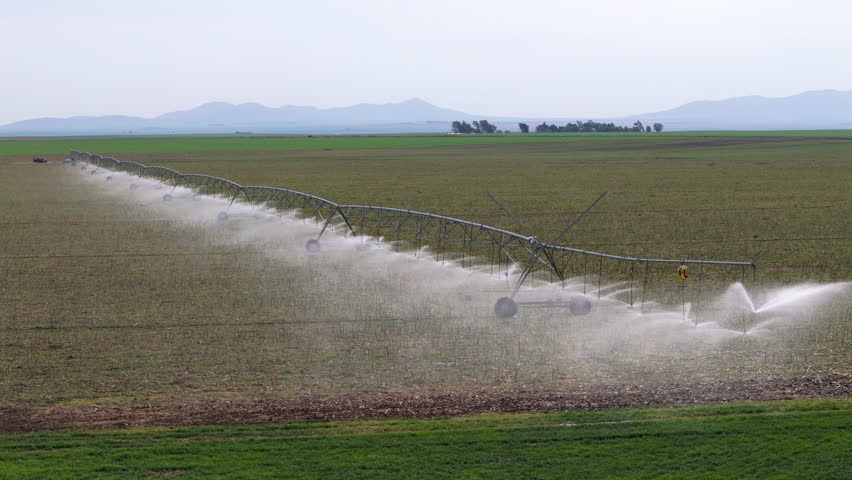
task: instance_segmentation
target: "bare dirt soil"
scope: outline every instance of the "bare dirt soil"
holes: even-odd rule
[[[299,421],[329,421],[351,419],[390,418],[428,418],[483,413],[546,412],[564,410],[666,406],[718,402],[784,400],[803,398],[852,397],[852,375],[809,377],[652,385],[635,384],[582,386],[558,391],[531,391],[519,389],[437,390],[424,391],[417,394],[380,393],[357,397],[303,397],[295,400],[215,401],[169,405],[29,407],[0,409],[0,433],[8,433],[78,428],[125,428],[129,427],[240,424]]]

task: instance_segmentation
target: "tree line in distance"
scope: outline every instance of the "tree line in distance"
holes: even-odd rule
[[[579,121],[562,125],[542,123],[534,128],[536,133],[581,133],[604,132],[641,132],[645,133],[660,132],[664,129],[662,123],[645,126],[642,122],[637,120],[632,126],[622,126],[611,123],[605,123],[590,120],[583,122]],[[451,132],[457,134],[477,134],[510,133],[509,130],[501,130],[486,120],[479,120],[469,124],[465,121],[452,121]],[[518,123],[520,133],[530,133],[530,126],[525,123]]]

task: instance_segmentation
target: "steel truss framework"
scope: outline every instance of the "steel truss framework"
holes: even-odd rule
[[[295,211],[317,223],[319,232],[316,239],[311,239],[305,247],[310,251],[321,251],[321,239],[325,232],[342,229],[345,235],[373,236],[396,245],[402,242],[414,247],[415,254],[420,255],[426,246],[438,261],[452,260],[464,267],[487,265],[493,271],[520,274],[510,295],[499,300],[495,310],[499,316],[513,316],[519,304],[538,304],[542,302],[514,302],[514,297],[529,276],[548,274],[552,280],[565,282],[581,262],[587,268],[589,258],[630,263],[631,305],[633,301],[632,286],[637,264],[647,269],[650,264],[698,265],[703,272],[704,265],[742,267],[744,278],[746,267],[756,271],[756,264],[752,262],[693,259],[668,259],[619,256],[540,241],[538,238],[478,223],[431,213],[387,207],[338,204],[330,200],[306,193],[279,187],[245,186],[223,178],[201,174],[185,174],[169,168],[119,160],[94,154],[72,151],[69,159],[72,164],[83,161],[97,169],[126,172],[139,177],[151,177],[175,188],[182,186],[201,194],[220,196],[229,199],[229,206],[238,200],[276,210]],[[544,302],[549,306],[563,306],[575,313],[587,312],[586,306]],[[227,213],[221,212],[218,219],[227,220]],[[163,200],[171,200],[171,195],[166,193]]]

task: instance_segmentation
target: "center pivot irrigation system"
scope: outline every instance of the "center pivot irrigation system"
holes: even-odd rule
[[[339,204],[317,196],[280,187],[244,186],[223,178],[201,174],[185,174],[166,167],[152,166],[73,150],[66,162],[72,166],[84,161],[83,169],[90,167],[92,175],[103,169],[107,174],[106,179],[111,181],[113,172],[125,172],[140,179],[144,177],[155,179],[173,188],[162,196],[163,201],[172,201],[175,189],[186,186],[198,195],[218,196],[228,200],[228,207],[217,215],[218,221],[228,221],[228,208],[237,200],[271,209],[298,212],[305,218],[314,220],[319,230],[318,235],[305,244],[306,251],[317,253],[323,249],[321,239],[327,231],[342,228],[345,235],[362,236],[366,241],[358,246],[365,249],[367,236],[409,242],[418,256],[425,245],[436,251],[435,260],[445,261],[447,252],[456,253],[454,260],[463,267],[473,267],[475,258],[487,260],[492,272],[505,273],[507,279],[511,269],[519,273],[510,294],[497,299],[494,308],[495,314],[503,319],[514,316],[520,306],[567,309],[572,315],[585,315],[591,311],[592,304],[585,292],[585,274],[584,270],[584,293],[548,301],[521,301],[515,299],[528,277],[548,272],[552,281],[558,280],[564,285],[574,257],[583,257],[583,269],[587,268],[589,258],[597,257],[601,266],[604,259],[630,263],[630,307],[634,304],[633,281],[635,265],[645,265],[645,284],[648,277],[648,266],[652,264],[679,264],[678,275],[685,282],[688,265],[708,265],[741,267],[744,278],[746,268],[752,268],[753,276],[757,265],[752,262],[708,260],[643,258],[614,255],[557,245],[562,239],[607,193],[602,194],[556,238],[549,242],[544,242],[534,235],[492,195],[487,195],[527,233],[521,234],[490,226],[446,216],[397,208]],[[140,186],[134,182],[129,188],[135,189]],[[600,298],[600,273],[597,292]],[[642,307],[645,302],[643,284]]]

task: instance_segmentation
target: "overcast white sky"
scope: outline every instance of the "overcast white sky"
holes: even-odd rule
[[[43,116],[122,114],[149,117],[211,101],[256,102],[273,107],[287,104],[325,107],[402,101],[414,97],[473,114],[539,117],[600,117],[656,111],[700,99],[717,99],[746,95],[784,96],[815,89],[852,90],[852,0],[797,0],[634,0],[534,1],[425,0],[199,1],[0,0],[0,124]]]

